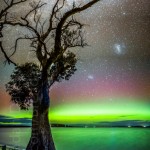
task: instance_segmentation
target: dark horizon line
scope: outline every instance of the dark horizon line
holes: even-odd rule
[[[90,126],[86,125],[79,126],[73,125],[75,126],[67,125],[51,125],[51,127],[55,127],[60,128],[60,127],[73,128],[116,128],[114,127],[121,128],[150,128],[150,125],[146,126],[129,126],[123,125],[125,126],[121,125],[123,126],[92,126],[88,125]],[[11,128],[9,127],[16,128],[16,127],[19,128],[17,127],[23,128],[27,127],[30,128],[33,126],[23,125],[19,126],[21,125],[0,125],[0,128]]]

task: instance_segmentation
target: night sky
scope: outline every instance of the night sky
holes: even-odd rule
[[[97,123],[103,121],[127,121],[132,123],[134,121],[150,121],[150,0],[102,0],[87,10],[77,15],[76,18],[83,23],[86,24],[84,29],[87,42],[89,46],[82,49],[72,49],[78,56],[77,70],[74,76],[73,75],[69,81],[64,81],[60,83],[56,83],[50,90],[51,104],[51,113],[50,117],[53,123]],[[0,51],[0,67],[1,71],[0,76],[0,114],[17,118],[31,118],[30,111],[28,113],[19,111],[9,102],[10,98],[5,92],[4,85],[9,80],[9,76],[13,70],[13,66],[3,66],[4,57]],[[27,50],[29,44],[25,41],[19,45],[21,49],[13,59],[20,63],[34,59]],[[10,28],[5,29],[6,34],[4,43],[7,47],[9,49],[13,43],[13,39],[11,38],[17,37],[16,32],[18,32],[19,28]],[[66,5],[66,10],[70,7],[73,0],[67,0]],[[46,17],[47,16],[48,8],[43,11]],[[79,3],[84,2],[80,0],[75,0]],[[15,11],[19,11],[17,7]],[[26,9],[28,8],[24,7],[22,8]],[[22,32],[26,32],[23,29]]]

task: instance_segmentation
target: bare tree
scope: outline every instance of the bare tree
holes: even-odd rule
[[[71,48],[82,47],[87,45],[84,39],[83,28],[84,24],[83,24],[76,20],[74,15],[83,11],[90,7],[100,0],[92,0],[84,4],[78,6],[74,2],[71,8],[64,9],[66,5],[65,0],[56,0],[52,7],[52,10],[48,17],[43,19],[41,11],[46,4],[41,1],[35,2],[30,2],[30,9],[19,18],[14,17],[10,17],[9,8],[13,9],[14,5],[21,5],[28,2],[28,0],[2,0],[6,3],[6,8],[1,11],[0,16],[0,29],[1,39],[3,36],[2,32],[4,26],[17,26],[25,28],[30,32],[22,37],[18,37],[15,42],[13,49],[14,49],[13,53],[9,57],[6,52],[4,46],[2,45],[2,41],[0,41],[0,47],[8,63],[12,63],[16,66],[14,72],[11,76],[11,80],[6,86],[7,90],[11,96],[11,100],[19,105],[21,109],[27,109],[32,103],[33,105],[32,131],[30,140],[27,147],[27,150],[36,149],[47,150],[55,150],[53,139],[51,133],[48,117],[48,112],[50,104],[49,89],[56,81],[60,81],[64,79],[68,80],[72,76],[76,70],[75,66],[77,61],[76,55],[70,51]],[[23,65],[19,65],[11,60],[11,56],[15,55],[18,50],[18,42],[21,40],[29,40],[31,46],[35,52],[35,53],[40,65],[38,66],[32,63],[27,63]],[[32,21],[30,18],[32,15]]]
[[[21,0],[17,1],[13,0],[9,1],[10,0],[3,0],[4,5],[6,5],[6,7],[5,8],[1,10],[0,15],[0,38],[2,38],[3,37],[2,30],[4,27],[4,25],[7,19],[6,20],[8,13],[8,12],[12,7],[24,2],[28,1],[26,0]],[[1,50],[4,55],[6,59],[6,60],[9,64],[12,63],[15,65],[16,65],[8,56],[5,51],[2,45],[2,41],[0,39],[0,46]]]

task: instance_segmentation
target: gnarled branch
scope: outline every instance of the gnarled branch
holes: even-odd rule
[[[63,55],[64,51],[64,49],[62,49],[62,47],[61,43],[62,39],[61,40],[62,36],[61,37],[62,33],[62,30],[65,23],[67,19],[71,16],[84,10],[85,10],[93,5],[99,1],[101,0],[93,0],[84,5],[80,7],[74,7],[69,11],[66,12],[61,19],[56,28],[55,39],[54,50],[55,51],[51,53],[51,56],[47,61],[46,67],[48,68],[53,62],[54,61],[56,61],[56,57],[58,61],[58,57],[59,59],[58,55]]]
[[[5,63],[8,62],[8,64],[12,63],[13,64],[16,66],[18,65],[10,59],[10,58],[6,53],[2,45],[2,41],[0,41],[0,46],[2,53],[3,53],[6,60]]]

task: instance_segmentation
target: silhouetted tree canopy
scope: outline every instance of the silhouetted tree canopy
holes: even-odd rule
[[[40,67],[33,63],[26,63],[26,64],[18,66],[15,66],[15,68],[11,76],[10,75],[10,80],[6,85],[6,90],[9,94],[11,96],[11,100],[15,103],[19,105],[21,109],[28,109],[34,100],[38,90],[38,85],[41,79],[42,71],[41,73]],[[57,62],[52,65],[48,72],[48,78],[49,88],[55,81],[58,82],[59,82],[63,80],[63,79],[67,80],[71,79],[70,78],[74,73],[77,69],[76,69],[75,65],[77,61],[76,56],[74,53],[67,51],[62,57],[61,55],[61,60],[59,63]]]
[[[38,84],[39,80],[41,77],[41,73],[40,68],[36,65],[32,63],[27,63],[25,64],[20,66],[16,66],[11,76],[9,77],[11,78],[9,82],[6,85],[6,89],[10,96],[11,96],[11,100],[15,103],[19,105],[21,109],[28,109],[28,108],[32,102],[34,98],[34,96],[37,92]]]
[[[66,6],[66,0],[57,0],[52,3],[52,9],[47,18],[42,18],[43,16],[42,11],[47,4],[40,0],[36,1],[20,0],[11,0],[9,1],[3,0],[6,6],[0,13],[0,37],[3,37],[4,31],[2,33],[4,26],[17,27],[25,28],[28,32],[23,35],[19,35],[15,41],[14,46],[10,49],[14,52],[10,55],[8,55],[5,47],[2,41],[0,41],[0,48],[6,59],[6,62],[15,64],[15,68],[10,80],[12,80],[6,84],[7,91],[10,95],[12,101],[19,105],[21,109],[28,109],[30,105],[34,100],[38,90],[40,83],[47,81],[50,88],[55,82],[59,82],[63,80],[69,80],[72,75],[74,74],[77,69],[76,66],[77,61],[76,54],[70,48],[83,47],[87,46],[87,43],[85,41],[83,29],[84,25],[79,21],[75,18],[75,14],[87,9],[99,1],[100,0],[92,0],[82,4],[78,5],[74,2],[72,6],[64,11],[64,9]],[[28,40],[30,44],[30,48],[35,52],[36,57],[38,61],[38,65],[31,63],[26,63],[23,65],[18,64],[11,59],[16,53],[19,50],[18,43],[24,40]],[[23,5],[27,5],[28,7],[26,12],[22,12],[20,16],[16,13],[11,12],[14,6],[18,7]]]

